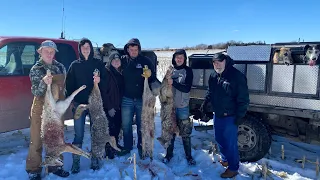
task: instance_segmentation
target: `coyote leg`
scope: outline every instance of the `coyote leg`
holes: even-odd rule
[[[113,148],[118,151],[122,151],[117,147],[116,141],[114,136],[111,136],[109,137],[107,142],[109,142],[112,148]]]
[[[60,114],[64,114],[66,110],[67,110],[75,96],[81,91],[87,87],[84,85],[82,86],[76,90],[68,97],[64,100],[59,101],[56,103],[56,107],[58,108],[56,108],[59,113]]]
[[[91,158],[91,157],[90,153],[84,151],[76,146],[73,145],[69,143],[68,142],[65,146],[65,148],[62,153],[64,152],[68,152],[79,155],[83,156],[89,159]]]
[[[81,104],[76,108],[74,118],[75,120],[80,118],[80,117],[84,110],[88,109],[88,105]]]

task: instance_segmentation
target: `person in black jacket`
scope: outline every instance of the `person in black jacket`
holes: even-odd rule
[[[119,144],[119,135],[121,127],[122,122],[121,109],[121,104],[123,93],[124,83],[124,79],[122,75],[122,70],[121,65],[120,54],[116,51],[110,52],[109,59],[110,61],[105,62],[105,64],[107,75],[105,80],[106,82],[105,93],[101,94],[103,102],[104,110],[106,114],[109,121],[109,132],[110,136],[114,136],[116,140],[119,149],[124,149]],[[114,150],[108,142],[106,145],[106,153],[109,159],[114,159],[115,149]]]
[[[75,113],[75,110],[79,104],[88,104],[89,96],[93,88],[95,82],[99,82],[99,87],[102,93],[104,92],[103,84],[105,77],[105,72],[104,65],[102,61],[94,58],[94,52],[92,44],[90,40],[86,38],[82,38],[78,45],[79,55],[79,59],[72,62],[68,70],[66,80],[66,97],[70,96],[73,92],[81,86],[86,84],[86,88],[76,95],[73,101],[72,106],[73,113]],[[74,126],[75,136],[73,142],[73,144],[81,148],[83,143],[85,124],[85,119],[88,114],[90,116],[88,110],[85,110],[79,119],[74,119]],[[72,173],[78,173],[80,170],[80,156],[73,153]],[[98,159],[91,159],[91,169],[98,169]],[[96,68],[100,71],[100,77],[93,74],[93,73]],[[100,82],[100,78],[103,80]]]
[[[121,57],[122,64],[123,70],[124,84],[124,88],[121,111],[122,111],[122,126],[124,142],[124,146],[125,150],[118,155],[124,155],[130,153],[133,147],[133,134],[132,125],[134,114],[136,115],[137,132],[138,136],[138,142],[137,146],[139,153],[141,159],[142,155],[142,149],[141,145],[142,141],[141,132],[141,124],[142,102],[142,97],[144,85],[144,76],[148,77],[148,81],[150,86],[157,80],[155,76],[155,67],[151,60],[147,57],[141,54],[141,48],[140,41],[136,38],[132,38],[124,47],[125,55]],[[147,65],[149,69],[144,72],[143,69]]]
[[[225,172],[221,174],[221,178],[231,178],[237,175],[239,166],[238,137],[238,126],[243,120],[248,108],[249,102],[249,95],[246,76],[233,66],[234,62],[229,56],[221,53],[214,54],[213,61],[214,70],[210,76],[208,81],[209,87],[207,94],[200,109],[204,114],[208,101],[212,104],[214,115],[214,120],[215,138],[221,153],[222,160],[220,162],[224,167],[228,167]]]

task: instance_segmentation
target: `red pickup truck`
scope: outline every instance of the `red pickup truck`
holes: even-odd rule
[[[79,57],[78,52],[78,41],[62,39],[31,37],[18,37],[0,36],[0,133],[26,128],[30,127],[29,115],[33,96],[31,93],[31,83],[29,77],[29,73],[31,68],[39,58],[39,54],[36,52],[42,41],[49,39],[55,42],[59,51],[55,56],[55,59],[63,64],[68,69],[71,62]],[[157,63],[157,56],[153,51],[143,50],[142,53],[150,58],[154,64],[156,69]],[[67,119],[72,118],[70,108],[67,114]],[[95,53],[98,52],[99,47],[95,47]],[[118,49],[121,54],[123,54],[123,49]],[[99,57],[99,55],[95,54]]]

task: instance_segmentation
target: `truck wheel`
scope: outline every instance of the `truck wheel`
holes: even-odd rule
[[[271,145],[271,137],[267,128],[260,120],[254,117],[250,116],[246,116],[244,122],[239,125],[238,130],[238,146],[240,158],[241,163],[242,162],[254,162],[259,160],[265,156],[268,152]]]

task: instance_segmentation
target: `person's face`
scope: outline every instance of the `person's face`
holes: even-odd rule
[[[179,66],[183,65],[184,61],[185,61],[184,56],[183,54],[178,54],[180,55],[176,55],[175,58],[176,65]]]
[[[220,74],[225,70],[226,60],[221,61],[215,60],[214,62],[213,60],[213,65],[216,72]]]
[[[54,49],[50,47],[42,47],[38,52],[42,58],[44,62],[47,62],[45,63],[51,64],[55,55],[56,52],[55,49]]]
[[[91,50],[91,48],[89,43],[85,43],[82,47],[81,45],[81,50],[82,54],[85,58],[87,60],[90,54]]]
[[[138,56],[139,52],[139,48],[136,44],[135,46],[129,46],[128,48],[128,52],[131,58],[136,58]]]
[[[119,58],[115,58],[117,59],[113,59],[111,63],[112,66],[116,69],[117,69],[121,66],[121,62]]]

